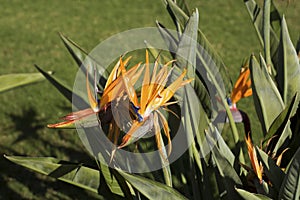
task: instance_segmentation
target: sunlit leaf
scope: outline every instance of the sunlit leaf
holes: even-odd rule
[[[267,2],[268,4],[266,9],[265,7],[265,11],[267,11],[267,13],[263,14],[263,10],[258,5],[255,0],[245,0],[244,2],[251,19],[262,47],[265,48],[266,39],[267,39],[269,44],[266,46],[270,47],[266,47],[266,51],[270,51],[270,55],[272,59],[272,61],[275,67],[277,66],[278,60],[277,53],[279,42],[279,33],[281,21],[281,17],[273,2],[273,0]],[[267,32],[268,37],[264,38],[265,32]],[[265,20],[263,15],[266,17]]]
[[[175,59],[178,66],[182,68],[187,68],[187,76],[191,78],[195,78],[195,71],[197,44],[197,37],[198,23],[199,17],[198,10],[196,9],[188,20],[185,27],[184,26],[183,34],[181,35],[177,50]]]
[[[16,74],[11,74],[1,75],[0,78],[0,93],[14,88],[26,85],[44,80],[44,77],[39,73],[20,73]]]
[[[68,50],[71,55],[79,67],[83,64],[85,57],[89,54],[86,51],[73,41],[69,38],[65,36],[61,33],[59,33],[59,35],[63,42],[65,46]]]
[[[83,65],[91,65],[89,64],[97,65],[98,70],[102,72],[101,76],[99,80],[100,85],[98,85],[102,87],[100,88],[103,89],[106,82],[106,78],[108,77],[108,73],[105,68],[104,68],[96,62],[96,60],[91,57],[86,50],[85,50],[69,38],[65,36],[61,33],[59,33],[59,35],[63,42],[65,46],[77,64],[83,72],[85,75],[86,73],[87,66],[83,67]]]
[[[294,96],[296,92],[300,93],[300,69],[299,58],[298,58],[296,50],[289,36],[289,34],[286,23],[285,19],[283,16],[282,22],[282,26],[280,42],[279,51],[278,53],[279,65],[277,70],[278,72],[277,78],[279,89],[283,98],[283,100],[285,104],[289,104]]]
[[[271,125],[275,119],[281,112],[285,108],[279,92],[276,86],[268,72],[266,64],[264,60],[260,54],[260,65],[254,56],[251,56],[250,62],[251,78],[254,102],[256,111],[263,128],[264,133],[267,133]]]
[[[156,25],[163,39],[167,46],[169,51],[173,58],[175,58],[176,54],[175,53],[178,47],[178,43],[179,43],[178,39],[171,33],[170,34],[169,30],[160,23],[157,21],[156,20]]]
[[[168,47],[174,59],[179,60],[179,62],[176,62],[178,67],[181,69],[188,68],[189,78],[194,78],[194,81],[192,83],[201,104],[204,109],[209,116],[211,115],[211,99],[206,87],[200,79],[199,69],[196,71],[196,66],[195,59],[190,56],[196,53],[196,44],[195,42],[197,37],[191,29],[193,25],[195,30],[198,20],[196,20],[197,16],[195,13],[189,24],[186,25],[190,27],[185,29],[186,32],[192,31],[191,33],[187,33],[187,35],[182,37],[180,41],[179,41],[164,27],[158,23],[158,28]],[[174,69],[172,75],[169,82],[173,82],[180,74]],[[191,41],[194,44],[190,47],[188,46]],[[174,53],[176,51],[181,54]],[[185,51],[188,49],[186,53]],[[190,37],[188,35],[192,36]]]
[[[273,122],[271,125],[269,130],[267,134],[264,139],[265,141],[265,142],[271,138],[275,133],[281,133],[291,117],[292,117],[292,113],[296,110],[297,106],[296,101],[298,95],[296,94],[288,106],[285,107],[285,108]]]
[[[190,11],[188,4],[186,0],[176,0],[176,5],[177,3],[178,7],[182,8],[180,9],[182,10],[188,15],[190,15],[191,12]]]

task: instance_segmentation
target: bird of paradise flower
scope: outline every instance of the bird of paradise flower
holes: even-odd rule
[[[251,130],[250,126],[250,122],[247,114],[241,110],[237,108],[237,102],[241,100],[240,99],[248,97],[252,95],[251,81],[250,76],[250,70],[248,67],[248,63],[246,62],[242,67],[240,71],[239,77],[235,83],[231,93],[227,98],[227,102],[230,108],[231,113],[235,122],[243,122],[244,124],[245,133],[248,134]],[[220,123],[228,122],[228,120],[227,115],[225,111],[220,111],[218,115],[215,120],[216,123]],[[220,102],[222,101],[218,99],[216,99]]]
[[[236,109],[236,103],[242,98],[248,97],[252,95],[251,80],[250,78],[249,80],[250,73],[250,69],[246,66],[245,66],[241,68],[240,74],[235,84],[230,97],[229,100],[229,105],[230,105],[232,109]]]
[[[249,78],[250,74],[250,70],[247,65],[247,62],[241,69],[240,74],[235,84],[231,94],[229,98],[228,99],[228,103],[232,112],[233,113],[235,117],[235,121],[238,121],[236,117],[236,113],[241,113],[243,120],[241,121],[245,121],[245,117],[247,117],[248,116],[236,107],[236,103],[242,98],[248,97],[252,95],[251,83],[251,79]],[[264,182],[269,183],[269,181],[265,175],[264,176],[264,171],[262,163],[258,160],[256,148],[254,146],[251,139],[250,124],[244,122],[244,125],[250,127],[245,127],[245,132],[247,135],[247,137],[245,137],[245,140],[250,161],[252,169],[246,166],[241,163],[243,167],[249,171],[252,171],[255,175],[259,181],[260,185]],[[271,152],[266,152],[272,159],[276,160],[276,166],[280,166],[282,159],[282,158],[284,154],[288,149],[284,149],[278,157],[275,157],[275,155],[272,155]],[[267,144],[267,148],[270,142],[273,138],[270,138]]]
[[[249,157],[252,169],[242,164],[243,167],[249,171],[252,171],[255,175],[255,176],[259,181],[260,184],[266,183],[270,185],[272,185],[272,184],[266,175],[265,175],[263,166],[261,162],[259,160],[257,155],[257,151],[251,140],[250,134],[248,134],[248,135],[245,139]],[[267,152],[260,147],[260,149],[266,153],[271,158],[276,162],[275,164],[279,167],[280,167],[283,156],[285,153],[289,148],[284,149],[280,154],[278,157],[276,157],[269,152]],[[267,146],[268,146],[270,142],[273,138],[272,138],[268,140]],[[280,168],[284,171],[286,169]]]
[[[172,146],[171,142],[170,131],[167,120],[160,110],[160,108],[168,110],[166,106],[177,103],[177,101],[169,102],[179,88],[191,82],[193,79],[184,79],[187,71],[184,69],[174,82],[167,86],[166,85],[174,68],[169,66],[175,61],[171,61],[162,66],[158,63],[158,58],[155,62],[153,67],[152,74],[150,74],[149,57],[147,50],[146,53],[146,60],[144,66],[139,63],[127,70],[126,69],[128,63],[131,58],[130,56],[125,60],[121,57],[110,73],[99,101],[97,89],[93,92],[89,84],[89,74],[87,69],[86,78],[86,89],[90,108],[71,113],[65,116],[63,122],[47,125],[51,128],[64,128],[69,126],[80,120],[84,120],[89,116],[93,114],[104,115],[114,101],[124,104],[124,99],[129,100],[129,105],[122,105],[129,110],[133,117],[130,120],[130,127],[122,139],[122,142],[119,144],[118,149],[122,148],[137,141],[150,131],[154,129],[155,137],[158,149],[162,155],[166,155],[162,151],[162,141],[161,126],[168,141],[168,156],[171,152]],[[117,127],[118,121],[112,117],[109,121],[109,125],[108,138],[116,144],[123,128]],[[141,90],[139,94],[135,90],[134,86],[144,70],[144,75]],[[97,88],[96,83],[95,84],[95,88]]]

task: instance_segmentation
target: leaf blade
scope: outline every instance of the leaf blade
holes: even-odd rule
[[[120,171],[118,171],[130,184],[145,196],[150,199],[187,199],[177,191],[174,189],[166,185],[146,178],[136,175],[130,174]]]
[[[290,38],[286,22],[284,17],[283,16],[282,23],[281,27],[282,26],[280,42],[278,56],[279,63],[277,80],[278,81],[279,89],[283,98],[283,100],[286,104],[290,103],[294,96],[296,92],[300,93],[300,65],[296,50],[294,47],[292,42]]]
[[[259,157],[262,162],[264,167],[263,169],[267,176],[273,184],[277,191],[279,191],[283,180],[285,175],[284,173],[269,156],[264,152],[260,149],[256,147],[257,153]]]
[[[279,199],[299,199],[300,195],[300,148],[298,148],[298,149],[293,157],[293,158],[291,161],[291,163],[288,169],[285,177],[282,184],[279,195]]]
[[[22,86],[37,82],[44,80],[43,76],[39,73],[20,73],[16,74],[9,74],[1,75],[0,78],[0,93],[4,92],[11,89]]]
[[[245,190],[241,189],[236,189],[236,190],[240,195],[243,199],[248,200],[270,200],[272,199],[268,197],[263,195],[251,193]]]
[[[263,127],[264,133],[267,133],[272,123],[284,108],[284,104],[282,100],[279,92],[268,72],[266,64],[262,56],[260,54],[260,65],[254,56],[251,56],[250,62],[251,78],[254,102],[256,111]]]

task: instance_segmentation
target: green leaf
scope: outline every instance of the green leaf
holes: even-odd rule
[[[114,169],[112,169],[107,166],[96,160],[96,161],[103,177],[107,188],[103,187],[102,187],[103,192],[108,192],[112,191],[115,193],[120,194],[124,193],[124,196],[128,199],[132,199],[132,194],[134,194],[134,191],[128,185],[123,177],[121,177],[119,173]],[[101,193],[102,191],[100,190],[99,192]]]
[[[168,29],[162,25],[162,24],[157,21],[156,20],[156,25],[161,35],[165,42],[167,47],[168,47],[169,51],[173,58],[175,58],[175,53],[178,48],[178,41],[173,34],[168,31]]]
[[[207,199],[212,200],[221,200],[221,192],[223,192],[219,190],[221,189],[219,186],[218,179],[216,171],[216,167],[213,165],[215,165],[211,159],[210,162],[208,166],[206,168],[205,166],[204,177],[204,183],[203,181],[204,186],[201,187],[204,187],[203,191],[204,191],[202,195],[205,200]]]
[[[278,59],[277,58],[277,51],[279,43],[279,40],[278,33],[280,29],[281,19],[281,17],[272,0],[267,2],[265,9],[264,8],[265,13],[264,13],[256,2],[255,0],[245,0],[244,2],[255,29],[261,45],[265,50],[265,51],[269,51],[272,58],[273,66],[277,66]],[[266,48],[265,44],[267,44]]]
[[[236,190],[240,195],[243,199],[248,200],[270,200],[272,199],[268,197],[260,194],[257,194],[251,193],[245,190],[241,189],[236,189]]]
[[[299,59],[297,55],[296,49],[294,47],[289,35],[285,19],[283,16],[282,23],[281,27],[282,26],[280,42],[278,57],[279,61],[279,65],[277,70],[278,72],[277,78],[279,89],[283,98],[283,100],[285,104],[289,104],[294,96],[296,92],[300,93],[300,68]]]
[[[234,140],[235,144],[239,144],[238,143],[239,141],[239,136],[237,128],[230,109],[226,100],[227,95],[225,93],[225,89],[223,84],[223,80],[217,67],[214,61],[210,55],[205,49],[201,48],[197,52],[197,57],[201,63],[197,64],[197,68],[199,67],[205,70],[207,75],[207,80],[211,81],[211,85],[207,88],[211,88],[209,92],[211,96],[216,95],[211,91],[213,86],[216,89],[218,96],[221,100],[226,111],[232,131],[232,133]],[[237,149],[238,148],[236,152],[239,152],[239,162],[244,163],[244,157],[242,153],[241,152],[241,148],[239,148],[239,145],[237,145]]]
[[[277,155],[277,152],[282,146],[286,140],[287,138],[291,138],[292,136],[292,132],[290,126],[290,121],[288,121],[285,125],[283,130],[277,142],[275,147],[274,148],[272,152],[275,155]]]
[[[181,9],[182,10],[188,15],[190,16],[190,12],[191,13],[187,3],[186,0],[176,0],[176,3]]]
[[[98,194],[98,190],[101,190],[101,184],[102,184],[99,171],[88,167],[83,166],[80,164],[72,163],[64,161],[59,160],[55,158],[49,157],[33,157],[11,156],[4,156],[9,160],[17,164],[39,173],[53,177],[68,183],[84,189],[89,190]],[[112,182],[107,182],[107,184],[111,185],[110,190],[115,194],[119,195],[124,196],[123,193],[118,185],[117,181]],[[107,171],[103,173],[108,173]]]
[[[285,107],[285,108],[274,121],[270,127],[270,128],[267,134],[264,139],[264,142],[267,142],[274,134],[278,133],[282,133],[282,132],[285,126],[286,127],[288,122],[292,116],[292,113],[297,109],[297,105],[296,100],[298,98],[298,94],[296,94],[288,106]]]
[[[77,44],[69,38],[64,36],[62,33],[59,33],[59,35],[63,42],[65,46],[68,50],[71,55],[79,67],[83,64],[84,60],[88,54],[88,53]]]
[[[145,178],[140,176],[127,173],[126,173],[122,171],[118,171],[122,177],[123,176],[126,180],[126,181],[130,183],[132,186],[146,197],[150,199],[155,199],[153,200],[160,199],[187,199],[177,191],[174,189],[164,184]]]
[[[37,82],[44,80],[43,76],[39,73],[19,73],[17,74],[11,74],[1,75],[0,78],[0,93],[11,89],[29,84]]]
[[[264,133],[267,133],[271,125],[275,119],[281,112],[285,108],[279,92],[275,84],[267,71],[267,67],[265,61],[260,54],[260,65],[254,56],[251,56],[250,62],[251,78],[254,102],[256,111],[263,128]]]
[[[217,142],[219,150],[226,159],[230,164],[233,168],[234,166],[235,156],[232,152],[229,147],[224,140],[222,136],[216,128],[216,133],[219,135],[215,136],[218,138],[218,144]]]
[[[238,142],[238,133],[231,113],[226,101],[225,101],[227,94],[231,93],[232,86],[231,81],[228,75],[228,71],[223,62],[217,54],[213,49],[211,45],[208,41],[203,33],[198,28],[198,42],[201,46],[197,48],[197,60],[200,63],[196,65],[198,70],[202,72],[203,77],[202,78],[206,80],[205,84],[211,82],[211,85],[207,88],[215,88],[219,95],[222,100],[229,118],[230,124],[232,128],[233,135],[236,143]],[[175,22],[176,27],[178,23],[183,27],[187,22],[189,18],[172,0],[166,0],[167,8]],[[212,96],[215,95],[215,91],[210,90],[210,93]],[[244,155],[240,154],[240,161],[243,162],[243,156]]]
[[[198,31],[197,42],[201,45],[197,47],[197,61],[200,63],[197,63],[197,70],[202,73],[203,78],[206,84],[210,82],[209,88],[215,88],[215,91],[209,91],[212,96],[214,96],[216,91],[217,91],[221,98],[224,102],[223,103],[228,114],[229,119],[235,141],[236,144],[239,139],[237,129],[234,122],[232,115],[226,101],[225,101],[227,94],[230,94],[232,89],[232,84],[228,74],[227,68],[217,53],[213,50],[212,46],[208,41],[205,36],[199,28]],[[188,22],[189,18],[176,4],[176,3],[170,0],[166,0],[167,8],[174,21],[179,33],[182,29]],[[243,154],[240,154],[240,162],[244,162]],[[178,29],[178,23],[182,27]],[[206,108],[205,104],[203,108]]]
[[[211,110],[211,99],[207,90],[205,86],[200,79],[201,78],[199,74],[196,74],[196,62],[197,42],[197,32],[198,28],[199,18],[198,10],[196,9],[188,20],[179,41],[176,54],[174,58],[176,60],[176,64],[182,69],[187,68],[187,76],[190,78],[194,78],[194,81],[190,83],[194,88],[199,99],[206,113],[210,116]]]
[[[263,168],[266,175],[272,183],[277,191],[279,191],[283,180],[285,175],[283,171],[277,166],[273,159],[268,156],[265,152],[260,149],[256,147],[257,153],[259,157],[263,164]]]
[[[211,44],[209,42],[206,37],[200,29],[198,29],[198,32],[197,41],[203,48],[207,53],[211,59],[210,63],[214,62],[214,63],[217,67],[217,72],[220,74],[222,82],[224,83],[225,89],[227,94],[231,93],[232,88],[232,84],[229,75],[228,71],[224,63],[221,58],[213,48]],[[175,21],[175,25],[178,24],[180,25],[182,29],[184,28],[189,18],[189,17],[176,3],[171,0],[166,0],[166,3],[168,10]],[[201,51],[200,54],[202,53]]]
[[[195,76],[196,59],[197,43],[197,36],[198,24],[199,16],[197,8],[196,11],[192,13],[192,14],[187,23],[184,29],[183,33],[180,37],[180,41],[179,42],[178,47],[175,58],[177,65],[182,68],[186,68],[187,70],[187,76],[190,78],[194,78]],[[190,84],[194,85],[193,82]]]
[[[98,63],[95,59],[90,56],[86,51],[73,41],[70,38],[66,37],[61,33],[59,33],[59,35],[63,42],[65,46],[77,64],[83,72],[85,75],[86,73],[86,67],[82,67],[85,65],[88,65],[97,66],[98,68],[102,73],[99,81],[100,83],[100,89],[104,90],[103,89],[104,87],[106,82],[106,78],[107,78],[109,74],[106,69],[99,64]]]
[[[269,131],[271,133],[267,135],[265,141],[266,141],[268,137],[272,137],[272,134],[276,134],[280,138],[273,140],[277,142],[276,143],[275,147],[274,146],[274,145],[270,145],[271,147],[273,146],[274,147],[273,149],[268,149],[269,151],[271,150],[274,155],[278,155],[277,154],[278,149],[280,149],[286,140],[287,138],[291,139],[293,134],[291,128],[291,124],[290,120],[293,114],[296,111],[298,103],[296,102],[298,98],[298,97],[297,93],[292,100],[292,101],[289,106],[286,107],[274,121]]]
[[[216,146],[212,151],[213,158],[215,163],[216,163],[219,174],[220,172],[221,178],[217,178],[219,186],[221,184],[223,184],[224,192],[226,191],[226,193],[224,197],[229,197],[234,199],[237,198],[237,195],[235,191],[234,190],[234,186],[239,185],[240,185],[241,187],[242,183],[237,173],[233,167],[230,163],[220,151]]]
[[[205,156],[206,152],[203,151],[203,147],[207,142],[204,135],[204,128],[207,127],[207,117],[193,89],[190,85],[184,87],[182,111],[183,114],[182,121],[184,128],[185,134],[186,132],[187,143],[193,145],[194,136],[196,135],[197,140],[201,149],[199,153],[201,156]],[[186,166],[192,173],[196,173],[194,157],[196,153],[192,151],[196,149],[190,147],[188,150],[189,156],[189,165]],[[193,196],[196,198],[200,198],[200,194],[197,188],[197,184],[194,175],[192,175],[191,180],[191,185],[193,192]],[[200,162],[196,158],[196,164],[198,164],[200,171],[202,167]],[[194,105],[200,105],[197,107]]]
[[[196,65],[195,60],[192,55],[196,52],[196,44],[193,44],[191,49],[188,45],[186,47],[185,45],[185,43],[189,43],[193,41],[197,41],[196,40],[195,38],[194,40],[187,36],[183,36],[180,41],[180,47],[177,45],[179,45],[179,41],[163,26],[159,23],[157,23],[158,28],[166,44],[169,48],[170,52],[173,57],[173,59],[179,59],[180,61],[175,63],[179,66],[178,67],[182,69],[188,67],[189,78],[194,78],[194,81],[192,83],[194,86],[194,88],[201,104],[208,116],[212,115],[211,114],[211,99],[207,90],[201,79],[201,75],[198,74],[198,70],[195,77],[195,69]],[[173,53],[175,50],[182,53],[187,60],[180,58],[180,55],[175,54]],[[172,79],[172,77],[178,78],[179,73],[173,71],[171,79],[171,80],[175,80],[176,79]],[[193,25],[195,26],[196,15],[194,15],[194,19],[190,21],[189,26]],[[188,51],[190,55],[186,55],[186,52],[182,51],[187,48],[189,48],[189,51]],[[196,34],[192,37],[197,38]],[[189,29],[191,28],[187,28],[186,31]]]
[[[298,149],[293,157],[289,166],[286,172],[286,175],[282,183],[282,186],[280,190],[279,197],[278,199],[297,200],[299,199],[300,195],[300,148],[298,148]]]
[[[212,155],[212,162],[215,167],[216,165],[215,173],[216,181],[218,186],[217,186],[219,191],[219,195],[223,200],[223,198],[227,199],[228,198],[236,199],[239,197],[234,189],[235,185],[242,185],[242,183],[239,176],[235,170],[233,166],[234,164],[232,160],[227,160],[227,155],[224,155],[228,152],[222,152],[218,145],[216,145],[211,149]],[[219,132],[218,131],[215,127],[211,126],[209,130],[208,132],[207,130],[206,137],[210,140],[209,142],[212,146],[220,140],[222,140],[222,139]]]
[[[160,64],[162,64],[166,63],[172,59],[173,58],[169,57],[166,55],[161,54],[161,51],[160,51],[153,46],[147,41],[145,40],[144,42],[147,48],[147,49],[154,59],[160,58],[158,59],[160,60],[158,60]]]
[[[263,31],[264,49],[264,54],[267,66],[269,67],[272,66],[271,56],[270,51],[270,14],[271,0],[266,0],[264,1],[263,12]]]
[[[203,111],[203,109],[199,103],[196,105],[199,105],[198,110],[193,106],[199,100],[196,95],[205,93],[206,89],[203,84],[201,88],[201,82],[195,73],[196,61],[197,43],[198,17],[198,11],[196,10],[188,20],[184,28],[184,32],[180,37],[178,44],[172,35],[165,30],[166,38],[172,44],[177,46],[177,51],[174,59],[176,59],[176,64],[180,69],[187,68],[188,72],[188,78],[194,78],[197,83],[197,88],[201,91],[194,92],[192,87],[189,85],[184,88],[184,94],[178,96],[184,96],[183,101],[183,122],[187,133],[188,141],[191,142],[194,135],[195,134],[198,140],[200,146],[202,146],[203,141],[204,137],[204,130],[207,125],[208,120],[206,115]],[[208,94],[203,94],[207,104],[210,104],[209,98]],[[190,160],[193,160],[193,153],[192,149],[189,149]],[[177,71],[173,70],[173,75],[178,76]],[[198,111],[202,112],[201,113],[201,120]],[[193,81],[190,85],[195,85]],[[200,163],[198,159],[198,164]]]

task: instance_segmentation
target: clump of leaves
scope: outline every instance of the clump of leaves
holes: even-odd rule
[[[163,175],[163,179],[153,173],[136,175],[109,168],[98,161],[98,168],[93,168],[80,164],[63,161],[53,158],[35,158],[11,156],[6,156],[9,160],[28,168],[100,194],[110,199],[114,198],[139,199],[241,199],[299,199],[300,193],[300,150],[299,146],[300,120],[299,100],[298,95],[300,91],[300,69],[298,53],[291,41],[284,16],[280,15],[271,0],[265,0],[262,10],[254,0],[245,0],[244,2],[251,18],[264,53],[257,56],[251,55],[247,64],[243,66],[238,81],[233,87],[225,66],[219,55],[215,52],[198,25],[199,18],[197,8],[191,13],[184,1],[165,0],[165,6],[173,20],[179,36],[175,37],[158,21],[157,27],[170,50],[169,58],[176,60],[171,63],[172,67],[181,70],[182,74],[170,75],[171,80],[175,80],[172,96],[181,95],[182,112],[179,120],[184,124],[186,140],[193,140],[187,152],[175,162],[157,172]],[[104,77],[109,86],[113,82],[120,84],[120,93],[124,93],[132,104],[131,109],[133,123],[129,126],[135,128],[134,124],[142,126],[146,105],[141,102],[148,102],[145,93],[138,95],[131,87],[133,79],[131,74],[131,81],[117,81],[119,76],[126,78],[130,70],[126,71],[122,58],[110,74],[118,74],[114,78]],[[240,97],[246,97],[253,94],[255,108],[260,122],[263,128],[262,144],[258,147],[253,144],[251,138],[253,133],[247,123],[247,114],[243,112],[235,105]],[[84,58],[90,59],[85,51],[65,36],[60,35],[65,45],[79,66],[84,63]],[[72,101],[72,92],[58,80],[38,67],[40,72],[66,97]],[[234,149],[230,148],[221,135],[218,126],[220,122],[230,124],[233,137]],[[90,112],[97,112],[102,109],[97,100],[98,96],[89,95]],[[243,122],[247,128],[245,133],[248,137],[239,138],[236,122]],[[75,114],[66,116],[66,122],[49,126],[54,127],[73,123]],[[172,118],[160,118],[164,128],[165,133],[169,139],[166,123],[173,124]],[[193,106],[195,102],[199,102],[201,120],[197,118]],[[148,49],[153,58],[157,59],[159,52],[148,45]],[[209,153],[204,152],[204,145],[208,142],[215,145]],[[183,93],[174,94],[178,87],[187,84],[192,87],[182,87]],[[211,104],[212,99],[224,111],[216,110]],[[144,76],[144,82],[149,83],[151,78],[159,75]],[[164,91],[169,88],[162,84],[161,93],[164,100]],[[145,84],[149,95],[151,84]],[[242,150],[243,145],[249,150],[244,154]],[[157,66],[166,66],[157,60]],[[249,155],[250,163],[245,161]],[[179,55],[184,56],[187,60],[182,59]],[[128,139],[120,145],[127,144]],[[162,105],[172,98],[168,98]],[[190,37],[181,37],[186,34]],[[186,75],[188,79],[182,79]],[[207,88],[213,88],[209,92]],[[159,137],[158,142],[163,141]],[[88,85],[87,90],[91,92]],[[197,43],[201,45],[200,49]]]

